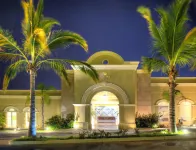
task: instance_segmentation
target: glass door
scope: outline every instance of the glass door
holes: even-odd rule
[[[17,113],[15,112],[7,112],[7,127],[10,128],[16,128],[17,126]]]

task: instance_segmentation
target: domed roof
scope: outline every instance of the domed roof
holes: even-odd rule
[[[87,63],[91,64],[92,65],[108,64],[124,64],[124,59],[119,55],[118,54],[111,51],[102,51],[94,53],[92,56],[91,55],[87,61]]]

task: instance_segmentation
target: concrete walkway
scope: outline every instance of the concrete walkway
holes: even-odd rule
[[[196,144],[195,140],[188,140],[181,142],[183,141],[173,140],[174,141],[169,140],[169,141],[152,141],[132,142],[126,142],[106,143],[91,143],[85,144],[87,143],[77,144],[61,144],[37,145],[32,145],[10,146],[0,146],[0,150],[45,150],[66,150],[64,149],[70,150],[68,149],[75,150],[195,150],[196,148]]]
[[[58,137],[75,136],[79,134],[77,133],[84,131],[80,129],[62,129],[64,130],[48,131],[39,131],[38,129],[37,134],[37,136],[52,137],[50,136]],[[4,140],[6,139],[11,140],[9,139],[19,138],[23,136],[27,136],[28,132],[27,130],[22,130],[18,131],[12,130],[3,130],[1,131],[0,132],[0,140]],[[141,132],[151,132],[156,131],[163,130],[165,129],[151,129],[147,128],[145,129],[146,128],[138,130]],[[129,134],[133,134],[135,133],[134,129],[129,129],[127,133]],[[116,131],[112,130],[110,131],[106,131],[109,132],[118,132]]]

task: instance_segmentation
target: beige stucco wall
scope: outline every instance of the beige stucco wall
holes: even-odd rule
[[[25,128],[25,114],[23,111],[24,108],[28,107],[27,103],[25,106],[26,100],[26,98],[28,94],[28,91],[22,90],[16,90],[14,91],[10,90],[5,93],[2,91],[0,91],[0,111],[3,112],[6,108],[11,106],[12,107],[16,108],[18,110],[17,115],[17,127],[21,128]],[[61,102],[60,91],[55,91],[57,92],[52,92],[50,93],[51,97],[51,101],[50,105],[45,105],[45,121],[49,118],[54,115],[60,115],[61,113],[60,108]],[[37,110],[36,115],[36,119],[37,127],[40,128],[41,126],[41,102],[40,97],[36,96],[36,108]]]
[[[137,88],[136,84],[137,78],[135,71],[131,70],[98,70],[98,73],[106,72],[108,74],[109,78],[107,81],[107,82],[112,83],[120,87],[127,95],[129,99],[129,104],[135,104],[136,98],[136,92]],[[87,89],[93,85],[96,84],[91,78],[84,74],[79,71],[75,71],[74,76],[74,91],[75,103],[81,104],[82,97]]]
[[[74,86],[75,88],[76,84],[74,84],[74,73],[71,69],[70,71],[67,71],[68,75],[69,84],[67,84],[67,82],[62,79],[61,82],[61,86],[62,90],[61,95],[61,113],[64,118],[65,118],[67,114],[72,113],[74,113],[74,108],[73,104],[75,103],[74,96]]]
[[[141,114],[147,114],[152,112],[152,108],[151,93],[152,89],[151,91],[151,83],[150,74],[147,73],[142,70],[137,70],[137,112]]]
[[[109,77],[106,82],[114,84],[121,88],[126,94],[128,98],[128,103],[126,104],[132,104],[132,106],[120,106],[120,126],[125,126],[130,127],[130,126],[134,127],[135,126],[135,122],[136,102],[137,98],[136,94],[137,88],[137,75],[135,70],[112,70],[106,69],[108,70],[98,70],[98,74],[105,72]],[[74,74],[74,94],[75,104],[82,104],[82,97],[83,97],[86,90],[90,87],[96,84],[90,77],[84,74],[79,71],[75,71]],[[89,106],[86,106],[86,111],[85,109],[87,115],[85,117],[85,122],[88,122],[90,127],[90,112]],[[116,93],[109,89],[103,87],[102,91],[103,90],[107,90],[116,94]],[[79,112],[82,112],[76,107],[74,108]],[[124,104],[123,100],[121,100],[120,104]],[[87,104],[91,104],[89,100]],[[82,108],[85,106],[81,106],[81,110]],[[80,117],[83,114],[79,114]],[[120,65],[117,67],[121,67]],[[118,95],[119,94],[115,95],[118,96]],[[96,91],[99,92],[101,91]]]
[[[192,77],[178,77],[176,81],[178,85],[177,85],[176,89],[180,91],[183,95],[185,98],[183,98],[180,96],[176,96],[175,104],[176,114],[176,123],[178,123],[178,119],[181,117],[180,114],[180,107],[179,103],[182,101],[188,101],[190,100],[192,104],[192,121],[195,120],[196,116],[196,109],[195,105],[196,101],[196,79]],[[155,113],[157,112],[157,107],[156,105],[158,101],[163,99],[163,95],[162,97],[163,91],[168,91],[168,83],[167,85],[168,80],[167,78],[163,78],[153,77],[155,78],[151,78],[151,89],[152,107],[152,112]],[[181,111],[183,111],[182,109]],[[184,113],[186,113],[185,111]]]

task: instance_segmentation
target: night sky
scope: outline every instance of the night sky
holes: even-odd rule
[[[89,45],[89,52],[85,53],[83,49],[78,46],[72,46],[68,49],[60,49],[55,52],[55,55],[60,58],[66,58],[80,60],[86,60],[94,53],[103,50],[110,50],[115,52],[122,56],[127,61],[140,61],[142,56],[150,56],[151,45],[151,41],[146,22],[136,11],[137,7],[141,5],[144,5],[152,8],[153,17],[158,21],[158,17],[153,8],[160,6],[166,6],[173,0],[45,0],[44,16],[53,17],[61,22],[61,28],[65,30],[70,30],[81,34],[87,41]],[[22,9],[20,4],[20,0],[1,0],[0,9],[0,26],[11,31],[18,42],[22,39],[21,28],[20,24],[23,17]],[[43,83],[54,86],[58,89],[60,89],[61,85],[59,77],[51,71],[40,71],[36,80],[37,83]],[[11,82],[8,89],[29,89],[29,77],[27,73],[22,73]],[[189,28],[196,26],[196,1],[191,3],[190,12],[190,16],[191,20],[188,24]],[[187,69],[180,69],[180,76],[195,76],[196,72],[191,72]],[[2,80],[4,71],[7,65],[2,63],[0,65],[0,87],[2,87]],[[163,76],[160,72],[152,75],[155,76]]]

